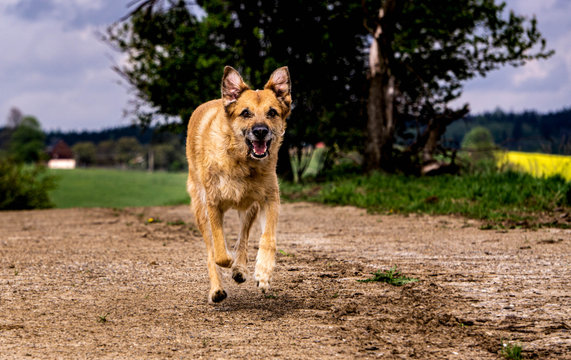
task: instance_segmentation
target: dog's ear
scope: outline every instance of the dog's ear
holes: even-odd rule
[[[224,74],[222,79],[221,90],[223,102],[225,108],[236,101],[242,93],[244,91],[249,89],[238,72],[233,68],[227,65],[224,69]]]
[[[289,109],[291,106],[291,83],[289,71],[287,66],[276,69],[271,75],[269,80],[264,87],[264,89],[268,89],[273,91],[278,99]]]

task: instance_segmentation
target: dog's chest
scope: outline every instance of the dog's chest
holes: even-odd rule
[[[266,194],[263,194],[263,179],[253,174],[238,174],[218,173],[213,178],[213,188],[219,194],[215,197],[228,204],[232,207],[249,207],[250,204],[255,201],[259,201]]]

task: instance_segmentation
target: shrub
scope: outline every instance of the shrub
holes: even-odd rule
[[[460,160],[467,163],[469,172],[482,172],[486,173],[496,171],[496,163],[494,155],[494,151],[496,147],[491,133],[486,127],[478,126],[468,132],[464,137],[461,144],[461,149],[468,153],[465,155],[461,154]]]
[[[34,209],[49,208],[54,206],[49,198],[48,193],[51,189],[55,188],[55,178],[46,174],[45,167],[37,165],[24,165],[16,163],[8,159],[0,158],[0,210],[15,210]]]

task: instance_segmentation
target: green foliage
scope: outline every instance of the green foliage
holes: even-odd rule
[[[160,172],[150,173],[141,171],[125,170],[93,169],[57,170],[50,171],[59,177],[58,187],[51,191],[50,195],[57,208],[81,207],[114,207],[118,208],[140,206],[154,206],[184,204],[190,203],[186,191],[186,173],[170,173]]]
[[[366,30],[362,27],[361,5],[358,1],[346,2],[319,1],[310,4],[302,0],[262,2],[213,0],[197,2],[207,14],[200,18],[188,9],[182,1],[173,2],[172,6],[161,7],[158,1],[148,1],[149,5],[125,21],[109,27],[107,41],[129,56],[130,66],[117,69],[135,90],[139,101],[157,110],[145,113],[141,108],[133,109],[140,119],[147,122],[157,115],[177,116],[185,123],[193,109],[203,102],[220,97],[220,83],[224,65],[231,65],[239,70],[249,84],[256,88],[262,87],[273,70],[286,64],[291,72],[295,106],[288,124],[287,141],[299,146],[300,142],[313,143],[335,139],[340,142],[359,141],[364,123],[364,117],[361,109],[366,87],[364,41]],[[298,32],[303,28],[303,36]]]
[[[403,275],[399,271],[395,265],[394,267],[389,270],[383,272],[379,270],[371,274],[374,275],[370,278],[362,280],[356,280],[362,282],[384,282],[391,285],[397,286],[401,286],[410,283],[419,281],[415,278],[410,278]]]
[[[174,142],[169,142],[156,144],[151,146],[151,150],[153,155],[154,169],[164,170],[171,171],[179,171],[184,170],[186,166],[185,149]]]
[[[83,166],[89,166],[95,163],[97,154],[97,149],[94,143],[87,141],[82,141],[84,142],[79,142],[72,146],[72,150],[78,163],[78,165]]]
[[[130,166],[132,167],[138,165],[140,166],[143,161],[142,157],[143,155],[143,148],[135,137],[122,137],[116,142],[115,147],[115,158],[123,167]]]
[[[55,187],[55,181],[54,177],[47,175],[44,167],[37,165],[23,165],[4,158],[0,158],[0,210],[13,210],[36,209],[49,208],[54,206],[47,193]]]
[[[491,133],[486,127],[478,126],[471,129],[464,137],[461,144],[461,148],[463,151],[461,159],[467,162],[469,170],[482,172],[489,171],[494,171],[496,167],[496,162],[494,156],[494,151],[497,149]]]
[[[494,150],[495,144],[491,132],[487,128],[480,126],[475,127],[471,130],[465,135],[461,145],[463,149],[478,151],[487,150],[489,151]]]
[[[44,158],[44,144],[45,136],[36,118],[29,116],[25,116],[18,126],[14,129],[10,137],[8,153],[14,160],[27,163],[36,162]]]
[[[205,101],[220,97],[219,86],[224,65],[231,65],[240,70],[246,80],[256,87],[261,87],[275,67],[288,64],[292,75],[294,104],[286,135],[285,147],[316,143],[320,141],[345,148],[364,145],[369,80],[367,66],[370,38],[379,21],[379,8],[390,1],[337,1],[323,0],[310,2],[299,0],[256,1],[202,0],[196,3],[205,13],[190,10],[195,4],[183,1],[140,0],[130,17],[109,27],[105,40],[128,57],[127,65],[114,68],[133,88],[137,97],[133,111],[141,122],[147,125],[155,119],[178,119],[185,124],[194,108]],[[553,54],[545,48],[545,41],[537,29],[535,18],[528,19],[513,13],[506,14],[504,2],[472,0],[429,0],[425,1],[399,0],[400,10],[394,13],[393,29],[384,28],[382,32],[394,34],[389,53],[384,55],[396,80],[396,100],[389,105],[397,111],[395,135],[391,132],[390,137],[398,137],[401,146],[409,146],[407,154],[419,154],[430,138],[439,139],[448,124],[467,113],[467,106],[455,112],[447,107],[449,102],[459,97],[465,81],[507,64],[517,66],[528,60],[545,58]],[[432,139],[431,152],[437,147]]]
[[[490,130],[496,144],[500,144],[504,149],[528,152],[541,152],[565,155],[571,155],[571,112],[571,108],[544,114],[531,111],[527,111],[519,113],[507,112],[497,109],[494,111],[467,117],[450,125],[446,132],[445,137],[453,143],[459,144],[467,132],[475,127],[484,126]]]
[[[96,154],[96,163],[99,165],[108,166],[116,164],[116,142],[112,140],[105,140],[97,143]]]
[[[519,360],[523,359],[522,354],[522,347],[520,344],[516,343],[509,343],[502,341],[502,348],[500,352],[501,355],[505,358],[509,360]]]
[[[535,178],[527,174],[509,171],[499,173],[495,172],[477,173],[458,176],[415,177],[400,175],[389,175],[377,172],[367,175],[356,175],[337,179],[322,185],[315,191],[315,184],[308,184],[304,186],[284,183],[280,186],[284,199],[306,200],[323,202],[327,204],[359,206],[374,212],[399,213],[456,214],[494,222],[528,220],[533,221],[533,215],[539,212],[548,212],[563,206],[571,206],[571,183],[558,176],[547,178]]]
[[[443,113],[448,102],[459,97],[462,91],[462,83],[478,75],[483,76],[487,73],[504,65],[519,66],[532,59],[542,59],[551,56],[553,52],[546,49],[545,40],[538,30],[535,18],[528,19],[511,11],[507,14],[505,10],[506,4],[502,1],[458,0],[427,0],[420,2],[412,0],[405,0],[401,14],[397,20],[393,50],[398,58],[393,69],[399,82],[400,89],[409,98],[410,114],[420,116],[421,120],[434,120],[434,113]],[[374,9],[378,2],[368,1]],[[371,10],[369,14],[374,17],[378,13]],[[373,22],[370,16],[367,21]]]

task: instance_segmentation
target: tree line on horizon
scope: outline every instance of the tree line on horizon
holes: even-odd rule
[[[148,168],[149,154],[152,149],[154,169],[174,171],[184,169],[184,133],[173,133],[171,128],[165,129],[159,126],[145,128],[138,125],[125,126],[98,130],[70,131],[43,131],[38,120],[32,116],[24,116],[19,109],[13,108],[8,118],[7,126],[0,128],[0,154],[9,155],[22,162],[48,161],[48,150],[61,140],[70,146],[80,166],[121,166],[138,168]],[[443,137],[447,147],[459,151],[466,134],[476,127],[483,127],[489,130],[493,141],[499,148],[507,150],[567,155],[571,155],[571,108],[542,114],[535,111],[513,112],[505,112],[499,109],[475,115],[469,115],[450,125]],[[135,158],[139,158],[138,166],[136,163]],[[139,160],[143,158],[144,166]]]
[[[137,169],[179,171],[185,169],[184,137],[159,129],[142,128],[137,126],[120,127],[112,129],[104,129],[99,131],[67,132],[57,131],[45,133],[36,117],[24,114],[17,108],[12,108],[8,117],[7,125],[0,129],[0,160],[17,164],[39,164],[46,163],[53,154],[54,148],[58,149],[58,156],[65,158],[74,158],[79,166],[115,167]]]

